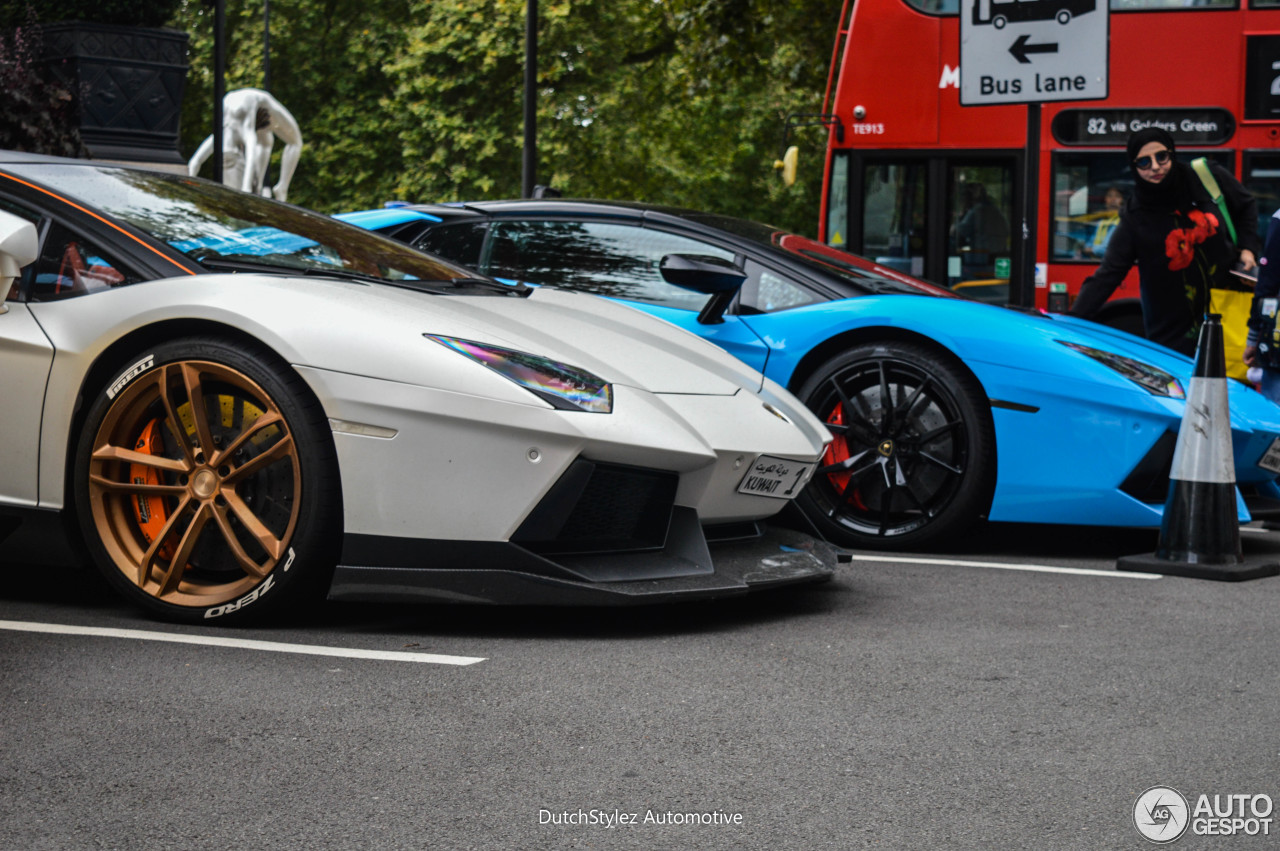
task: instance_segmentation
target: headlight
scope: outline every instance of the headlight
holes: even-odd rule
[[[1174,376],[1160,369],[1125,356],[1061,340],[1055,341],[1091,358],[1118,373],[1154,395],[1178,399],[1186,399],[1185,391],[1180,381]]]
[[[610,413],[612,408],[612,390],[608,382],[586,371],[539,356],[472,341],[424,333],[426,338],[445,346],[485,366],[530,391],[558,409],[596,413]]]

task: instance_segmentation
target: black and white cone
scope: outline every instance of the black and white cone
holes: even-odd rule
[[[1263,558],[1244,559],[1240,541],[1223,338],[1219,315],[1210,313],[1200,331],[1194,372],[1172,462],[1169,489],[1156,553],[1119,558],[1116,569],[1228,581],[1239,581],[1280,574],[1280,562]]]

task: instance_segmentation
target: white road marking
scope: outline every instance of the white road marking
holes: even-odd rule
[[[398,651],[385,651],[287,643],[127,629],[87,627],[68,625],[0,620],[0,629],[17,631],[144,640],[267,651],[350,658],[466,666],[486,660],[482,657],[468,657]]]
[[[1102,570],[1047,566],[1042,565],[968,561],[943,559],[850,555],[851,560],[874,562],[924,564],[987,568],[1033,572],[1096,576],[1112,578],[1151,579],[1161,579],[1164,575],[1152,573]]]

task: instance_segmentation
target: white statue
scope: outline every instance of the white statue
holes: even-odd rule
[[[302,139],[299,126],[289,111],[267,91],[249,88],[231,91],[225,95],[223,105],[223,184],[284,201],[302,150]],[[273,187],[264,186],[274,140],[278,136],[285,144],[281,161],[279,182]],[[214,139],[211,134],[201,144],[188,163],[188,173],[194,177],[213,152]]]

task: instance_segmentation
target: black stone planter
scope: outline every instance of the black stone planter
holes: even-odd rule
[[[177,164],[186,163],[179,150],[179,126],[187,69],[186,57],[188,34],[176,30],[132,27],[73,22],[42,25],[43,56],[60,82],[76,97],[81,137],[91,158]]]

